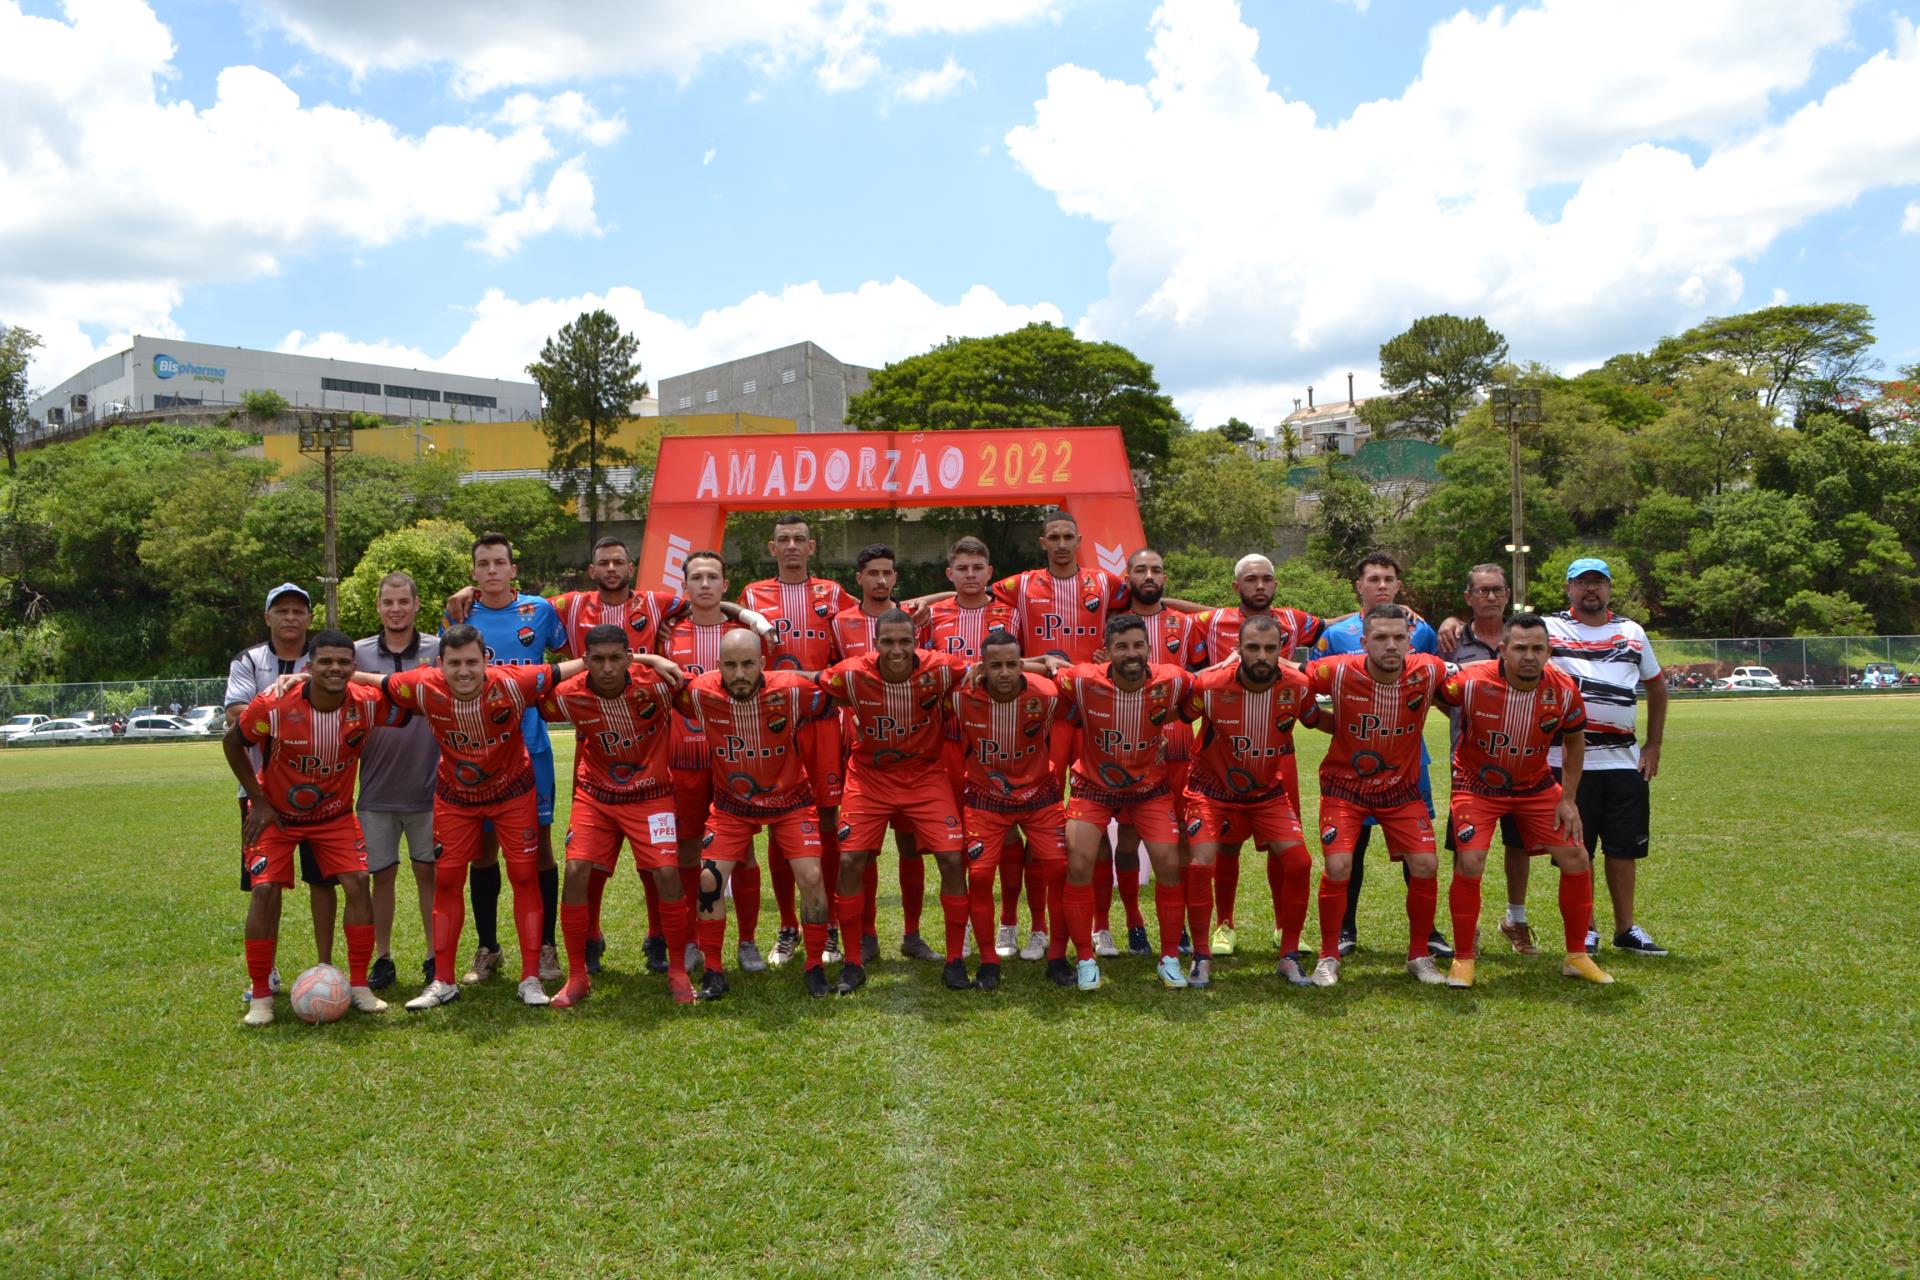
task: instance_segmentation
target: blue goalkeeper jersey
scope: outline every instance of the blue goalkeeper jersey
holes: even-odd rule
[[[485,645],[488,662],[515,665],[536,665],[546,663],[548,650],[559,651],[565,649],[565,631],[558,613],[548,601],[537,596],[520,594],[512,604],[496,608],[485,605],[476,597],[466,622],[479,630]],[[522,735],[531,754],[551,753],[547,727],[537,708],[529,707],[522,719]],[[443,618],[443,633],[449,620]]]

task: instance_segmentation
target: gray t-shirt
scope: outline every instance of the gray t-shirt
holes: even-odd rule
[[[416,714],[405,727],[384,729],[371,735],[361,755],[358,810],[377,812],[417,812],[432,809],[439,747],[425,718]],[[439,637],[416,632],[412,646],[397,653],[386,649],[381,632],[355,642],[356,671],[383,674],[408,670],[431,663],[438,655]]]
[[[222,707],[245,706],[261,693],[267,691],[280,675],[303,672],[307,665],[307,657],[304,651],[294,659],[281,659],[273,651],[270,643],[263,643],[243,651],[232,660]],[[264,762],[259,746],[248,745],[248,756],[257,775]],[[246,797],[246,789],[240,786],[236,792],[241,799]]]

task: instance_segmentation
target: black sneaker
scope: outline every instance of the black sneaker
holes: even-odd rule
[[[974,980],[974,987],[984,991],[996,990],[1000,984],[1001,972],[1001,966],[997,963],[988,962],[980,965]]]
[[[607,946],[605,937],[588,939],[585,946],[585,967],[589,975],[599,975],[602,971],[602,958]],[[664,955],[664,938],[662,940]]]
[[[821,998],[829,995],[830,985],[822,966],[817,965],[806,969],[803,974],[803,986],[810,997]]]
[[[1625,931],[1618,933],[1614,936],[1612,946],[1617,950],[1627,951],[1641,956],[1652,957],[1665,957],[1670,953],[1654,941],[1643,928],[1636,924]]]
[[[1148,956],[1152,954],[1147,931],[1144,925],[1130,926],[1127,931],[1127,953],[1134,956]],[[1183,931],[1183,941],[1187,940]]]
[[[876,934],[863,934],[861,940],[861,966],[865,966],[876,962],[880,956],[880,945]],[[929,949],[927,958],[938,958]],[[903,942],[903,955],[911,954],[904,950]]]
[[[377,991],[392,985],[397,979],[397,972],[395,964],[390,955],[382,955],[375,960],[368,972],[368,985],[370,989]]]
[[[836,994],[845,995],[850,994],[864,986],[866,979],[865,968],[859,964],[847,963],[842,966],[839,978],[834,987]]]
[[[697,995],[698,1000],[704,1002],[717,1001],[726,995],[730,989],[723,972],[717,969],[709,968],[704,973]]]
[[[1434,959],[1449,960],[1454,957],[1455,951],[1442,933],[1436,929],[1430,932],[1428,941],[1429,953]]]
[[[1344,959],[1352,954],[1357,948],[1357,932],[1343,927],[1339,935],[1338,948],[1339,957]]]
[[[1178,946],[1178,954],[1189,957],[1192,953],[1192,945],[1190,932],[1183,927]],[[1131,932],[1130,930],[1129,945],[1131,951]]]
[[[667,955],[667,944],[664,936],[649,936],[644,943],[645,966],[648,972],[657,974],[666,972],[669,967]]]
[[[1072,986],[1076,984],[1077,978],[1074,967],[1069,961],[1062,957],[1048,960],[1046,971],[1046,976],[1057,985]]]
[[[930,947],[919,933],[903,935],[900,951],[903,958],[922,960],[937,960],[943,958]],[[873,956],[877,959],[878,947],[877,938],[873,938]],[[863,938],[863,951],[865,953],[868,939]]]
[[[964,960],[953,960],[945,963],[943,970],[943,983],[948,990],[969,990],[973,985]]]
[[[837,963],[844,959],[840,946],[838,931],[838,926],[830,925],[827,932],[825,944],[823,950],[823,959],[825,963]]]

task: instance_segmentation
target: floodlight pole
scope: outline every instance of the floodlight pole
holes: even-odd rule
[[[351,428],[340,428],[330,415],[303,413],[300,417],[299,442],[302,454],[320,457],[323,463],[324,495],[324,574],[321,580],[325,590],[326,624],[329,629],[339,627],[336,502],[334,460],[335,452],[351,452],[353,447]]]
[[[1512,598],[1516,608],[1526,608],[1527,568],[1527,553],[1530,549],[1524,541],[1523,480],[1519,427],[1536,424],[1540,421],[1540,392],[1538,388],[1515,388],[1496,385],[1491,391],[1491,404],[1494,415],[1508,431],[1510,443],[1511,540],[1506,549],[1512,554]]]

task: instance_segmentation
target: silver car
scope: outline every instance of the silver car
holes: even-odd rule
[[[12,747],[83,741],[111,740],[113,736],[111,727],[105,723],[91,722],[73,718],[65,718],[47,721],[8,743]]]
[[[182,718],[169,715],[149,715],[134,717],[128,721],[122,734],[123,740],[192,739],[204,738],[206,734],[202,728]]]

